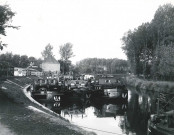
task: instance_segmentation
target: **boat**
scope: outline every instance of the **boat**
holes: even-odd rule
[[[70,80],[68,83],[68,90],[72,91],[79,96],[84,99],[89,99],[91,96],[90,82],[85,80]]]
[[[149,120],[148,121],[148,132],[147,130],[148,135],[174,135],[174,110],[173,110],[160,114],[153,114],[151,115]]]
[[[127,100],[128,98],[128,90],[127,90],[125,85],[120,82],[122,81],[120,81],[114,77],[102,77],[100,78],[92,84],[91,89],[92,87],[92,94],[94,98],[99,96],[106,99],[123,99]]]
[[[51,99],[55,101],[60,101],[62,96],[65,94],[62,91],[62,84],[59,83],[57,79],[46,79],[40,78],[36,80],[35,79],[32,85],[31,86],[31,90],[30,88],[31,94],[31,95],[33,98],[42,99]]]

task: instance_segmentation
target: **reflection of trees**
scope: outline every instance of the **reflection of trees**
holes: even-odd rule
[[[129,121],[128,123],[127,117],[127,113],[125,113],[123,117],[120,118],[120,120],[119,125],[122,130],[123,133],[125,134],[129,134],[130,128]]]
[[[147,130],[147,123],[149,115],[150,114],[146,111],[148,102],[146,98],[142,97],[142,101],[141,103],[143,104],[139,104],[138,99],[139,99],[139,95],[134,93],[132,93],[132,95],[130,99],[128,111],[127,109],[127,124],[129,121],[129,126],[131,127],[126,127],[126,126],[124,127],[129,129],[124,129],[128,132],[135,132],[139,135],[145,135]]]
[[[139,101],[139,106],[141,111],[144,112],[150,113],[150,105],[151,105],[148,101],[148,97],[146,95],[142,94],[143,95],[139,95],[139,99],[141,97],[142,100],[141,103]]]
[[[67,115],[71,117],[71,120],[73,116],[76,117],[83,117],[81,118],[86,117],[88,116],[85,114],[85,110],[88,106],[87,107],[86,102],[79,101],[75,102],[71,101],[71,103],[69,102],[66,103],[62,109],[63,110],[61,110],[64,115],[64,118],[66,114]]]
[[[145,91],[145,94],[148,95],[148,96],[150,100],[149,99],[148,104],[149,108],[148,108],[150,113],[152,114],[153,112],[153,114],[156,113],[156,109],[157,109],[156,103],[158,95],[158,93],[153,91],[147,91],[149,90]],[[149,105],[150,103],[150,107]],[[148,100],[148,99],[147,98],[147,100]]]
[[[111,103],[107,102],[109,103],[103,103],[97,104],[99,103],[93,104],[94,106],[94,111],[95,109],[94,114],[98,117],[112,117],[116,118],[116,116],[124,116],[124,112],[125,113],[127,109],[127,105],[126,101],[125,103]]]
[[[152,114],[156,113],[157,109],[157,100],[158,94],[159,93],[150,91],[146,92],[142,91],[139,93],[138,94],[132,91],[130,92],[132,92],[132,96],[131,96],[128,104],[127,117],[128,118],[124,117],[126,118],[120,120],[120,126],[125,134],[127,134],[130,132],[134,132],[138,135],[146,135],[147,131],[147,122],[149,118],[149,115]],[[161,106],[163,105],[160,105],[160,109],[162,109]],[[168,107],[169,109],[169,107],[171,108],[171,106]],[[168,98],[167,100],[169,100]]]
[[[95,109],[94,114],[98,117],[113,117],[115,120],[117,116],[121,116],[119,118],[120,122],[119,120],[119,125],[122,130],[123,133],[128,134],[129,132],[129,130],[128,130],[130,126],[129,127],[129,123],[127,119],[127,113],[126,115],[127,107],[128,107],[127,102],[122,103],[98,103],[94,105],[94,111]],[[126,105],[126,109],[121,108],[125,105]]]

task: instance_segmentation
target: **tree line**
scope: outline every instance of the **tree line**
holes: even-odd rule
[[[40,58],[38,59],[34,57],[30,56],[32,57],[28,57],[27,55],[23,55],[13,54],[8,52],[4,54],[1,54],[0,57],[0,62],[6,62],[10,65],[14,67],[18,67],[25,68],[29,66],[33,63],[34,65],[39,67],[42,62],[42,60]]]
[[[147,77],[155,79],[170,80],[174,80],[174,6],[170,4],[165,4],[167,5],[160,6],[155,13],[154,17],[151,22],[148,22],[144,23],[137,28],[133,30],[129,30],[122,38],[123,43],[123,47],[122,47],[126,54],[127,55],[130,66],[131,72],[138,76],[142,75],[145,77]]]
[[[114,74],[127,73],[128,69],[129,70],[127,61],[125,60],[123,60],[115,58],[111,59],[97,58],[87,58],[82,60],[77,63],[74,70],[77,72],[81,73],[94,74]]]
[[[10,66],[17,67],[25,68],[31,65],[33,65],[39,67],[40,67],[40,63],[41,65],[43,61],[45,61],[50,58],[55,60],[56,61],[60,63],[61,71],[61,73],[64,73],[69,72],[69,68],[71,64],[71,61],[68,59],[71,58],[73,56],[72,47],[73,45],[69,43],[67,43],[65,44],[60,46],[59,53],[60,51],[61,59],[57,60],[54,57],[52,50],[53,50],[53,46],[50,44],[46,45],[44,50],[41,53],[43,59],[40,58],[38,59],[32,56],[30,57],[26,56],[28,55],[23,55],[13,54],[8,52],[0,55],[0,62],[5,62],[9,64]]]

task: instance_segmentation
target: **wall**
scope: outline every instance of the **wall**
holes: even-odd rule
[[[60,64],[46,63],[42,63],[42,68],[44,72],[48,72],[51,71],[52,72],[56,72],[56,70],[59,74],[60,70]]]

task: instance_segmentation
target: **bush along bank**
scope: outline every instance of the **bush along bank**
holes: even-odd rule
[[[154,80],[148,81],[149,80],[140,79],[134,76],[127,76],[126,78],[125,76],[125,81],[127,86],[130,86],[136,88],[136,90],[147,90],[161,92],[170,93],[174,94],[174,82],[162,81],[152,81]]]

